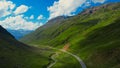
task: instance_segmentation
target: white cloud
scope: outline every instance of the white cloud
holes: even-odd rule
[[[22,29],[25,30],[34,30],[42,25],[42,23],[37,22],[33,22],[25,20],[23,15],[17,15],[19,16],[15,16],[13,17],[11,16],[2,21],[0,21],[0,26],[1,24],[4,28],[16,30]]]
[[[39,15],[37,19],[40,20],[44,18],[44,16],[43,15]]]
[[[3,1],[0,0],[0,17],[3,17],[8,15],[12,13],[12,11],[15,7],[15,3],[14,5],[13,2],[9,1],[1,0]]]
[[[78,7],[81,7],[84,2],[85,4],[86,0],[58,0],[60,1],[55,1],[53,5],[53,6],[48,7],[48,11],[50,12],[50,18],[49,19],[55,18],[55,17],[64,15],[68,16],[72,15],[72,13],[76,11]]]
[[[30,19],[34,19],[34,15],[32,15],[31,14]]]
[[[64,16],[62,15],[66,16],[70,16],[75,14],[73,14],[80,6],[81,8],[84,3],[86,7],[87,6],[90,6],[91,4],[90,5],[91,0],[87,1],[89,0],[58,0],[60,1],[55,1],[53,5],[49,7],[48,8],[49,13],[50,11],[50,15],[49,19],[56,18],[54,17],[60,16]],[[107,0],[92,0],[93,3],[103,3]]]
[[[29,17],[24,17],[25,19],[29,19]]]
[[[86,2],[85,5],[86,6],[90,6],[91,5],[90,2]]]
[[[24,13],[28,11],[29,7],[25,5],[22,5],[18,7],[17,8],[14,12],[16,15]]]
[[[34,30],[42,25],[42,23],[37,21],[36,22],[30,21],[28,20],[33,19],[34,19],[34,15],[29,16],[31,17],[24,16],[24,13],[28,11],[29,7],[25,5],[20,5],[19,7],[15,7],[17,6],[11,1],[4,0],[0,0],[0,17],[4,17],[5,18],[0,20],[0,26],[1,24],[4,28],[8,29],[17,30],[21,29],[26,30]]]
[[[107,0],[91,0],[95,3],[103,3]]]

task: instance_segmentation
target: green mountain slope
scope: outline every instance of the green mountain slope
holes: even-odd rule
[[[36,42],[38,41],[38,43],[45,43],[56,36],[57,34],[57,33],[53,35],[53,34],[51,33],[56,32],[57,28],[60,28],[55,26],[59,26],[62,22],[63,20],[64,22],[65,18],[61,16],[59,17],[58,17],[49,21],[49,23],[47,23],[47,24],[42,26],[39,28],[34,32],[29,35],[28,35],[21,39],[21,40],[25,42],[25,43]],[[57,23],[56,24],[56,22],[57,22]],[[28,39],[29,39],[29,40],[28,41]]]
[[[22,41],[28,44],[35,44],[40,46],[44,45],[48,45],[53,47],[60,48],[64,47],[64,45],[69,44],[70,46],[68,51],[69,51],[81,57],[86,64],[88,68],[119,68],[120,66],[120,54],[119,56],[120,51],[120,47],[119,43],[120,37],[119,38],[120,32],[119,24],[120,26],[120,3],[110,3],[112,4],[108,4],[100,6],[87,9],[81,13],[73,17],[67,18],[66,19],[54,22],[52,25],[49,25],[49,22],[42,27],[38,28],[35,32],[24,37],[19,41]],[[63,54],[58,57],[59,60],[55,67],[56,68],[71,68],[76,66],[74,66],[68,65],[66,60],[69,60],[68,57],[70,57]],[[72,60],[68,62],[73,62]],[[63,60],[64,58],[65,60]],[[47,27],[44,27],[45,26]]]
[[[49,51],[52,51],[47,49],[46,50],[44,49],[40,49],[33,47],[31,47],[19,42],[9,33],[3,28],[0,26],[0,68],[41,68],[46,67],[44,66],[48,64],[49,57],[48,59],[47,54],[49,55]]]

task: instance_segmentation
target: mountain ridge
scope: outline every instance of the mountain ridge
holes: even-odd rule
[[[49,46],[61,49],[62,48],[67,44],[70,44],[68,51],[77,55],[80,56],[87,66],[87,67],[92,68],[119,68],[120,54],[119,56],[120,48],[119,43],[118,43],[120,39],[119,35],[120,27],[119,29],[120,21],[120,3],[114,3],[110,4],[106,4],[98,7],[88,9],[77,15],[62,21],[61,20],[61,24],[57,25],[59,24],[47,25],[50,27],[43,28],[41,27],[32,33],[24,37],[19,41],[21,41],[28,44],[34,44],[39,46],[37,47],[45,46]],[[70,60],[68,58],[70,57],[68,55],[63,54],[58,57],[57,58],[58,61],[54,67],[57,68],[72,68],[77,66],[77,63],[74,62],[74,60]],[[69,61],[69,63],[66,61]]]
[[[7,35],[8,37],[8,35],[12,37],[13,38],[15,37],[13,36],[8,32],[7,33],[7,29],[6,31],[0,24],[0,34],[3,35]]]
[[[23,39],[23,42],[32,42],[28,40],[31,40],[35,42],[34,40],[38,41],[36,40],[41,39],[45,39],[44,36],[48,38],[46,39],[51,39],[56,37],[56,35],[58,35],[63,32],[68,28],[73,25],[78,23],[81,22],[76,19],[84,20],[82,21],[84,22],[85,17],[89,17],[94,14],[95,15],[96,13],[93,13],[89,14],[89,13],[91,9],[94,10],[97,8],[99,8],[98,6],[93,8],[87,9],[79,14],[75,16],[68,18],[67,19],[55,22],[53,22],[55,20],[55,19],[59,19],[59,17],[51,20],[51,21],[48,21],[48,23],[47,23],[41,27],[37,29],[37,30],[33,32],[29,35],[29,34],[26,36],[20,39],[22,41]],[[98,14],[99,11],[104,12],[108,11],[109,10],[110,11],[114,9],[111,9],[116,7],[116,9],[118,5],[119,6],[119,3],[109,3],[111,4],[107,4],[100,6],[101,9],[97,9],[96,11]],[[98,18],[96,16],[93,16],[97,18],[96,20],[91,20],[91,22],[94,21],[98,22],[96,21],[99,20],[100,20],[98,16]],[[51,23],[52,20],[52,23],[53,21],[52,25],[48,24]],[[75,20],[74,21],[76,22],[69,22],[71,21]],[[41,42],[39,41],[41,44],[42,42],[41,40]],[[28,36],[32,35],[31,36],[31,37]],[[106,8],[104,7],[107,6]],[[97,23],[92,23],[95,24]],[[37,36],[39,37],[34,37]],[[119,7],[117,8],[119,9]],[[61,15],[60,17],[62,17]],[[110,5],[112,6],[109,6]],[[103,9],[105,10],[102,10]],[[63,27],[65,28],[62,28]]]
[[[41,68],[45,67],[45,66],[48,62],[48,55],[47,57],[44,53],[50,54],[49,53],[48,51],[51,51],[46,49],[47,50],[45,50],[31,46],[24,44],[16,40],[14,36],[13,36],[5,29],[1,26],[0,27],[0,68]]]

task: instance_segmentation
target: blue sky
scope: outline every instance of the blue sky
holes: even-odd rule
[[[100,5],[105,3],[114,2],[120,2],[120,0],[0,0],[0,26],[1,24],[4,28],[8,29],[17,30],[21,29],[26,30],[34,30],[39,27],[46,23],[49,20],[58,16],[72,16],[77,14],[81,11],[87,7]]]
[[[31,7],[31,9],[28,9],[30,10],[26,13],[25,14],[26,16],[30,16],[32,13],[35,17],[36,19],[40,14],[44,16],[46,19],[42,20],[42,21],[44,24],[49,16],[49,11],[47,11],[47,7],[51,6],[52,4],[53,6],[54,1],[59,1],[57,0],[43,0],[45,1],[41,0],[12,0],[13,3],[16,3],[17,6],[19,6],[23,4]]]

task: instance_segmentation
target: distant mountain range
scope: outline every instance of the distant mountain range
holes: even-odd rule
[[[7,31],[11,33],[16,39],[19,39],[28,34],[34,31],[30,30],[13,30],[7,29]]]

